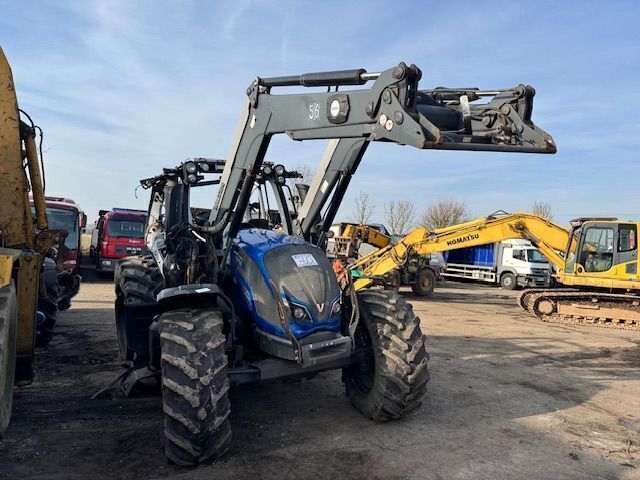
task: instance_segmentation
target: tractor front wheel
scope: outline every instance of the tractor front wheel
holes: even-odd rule
[[[160,317],[162,388],[164,419],[165,453],[172,462],[184,466],[195,465],[220,456],[228,450],[231,440],[231,428],[229,420],[230,404],[228,393],[230,385],[226,370],[225,337],[223,330],[223,319],[219,311],[211,310],[181,309],[163,313]]]
[[[382,290],[364,290],[357,293],[360,315],[359,324],[355,333],[355,355],[358,360],[351,366],[343,370],[343,379],[346,385],[346,392],[352,403],[364,416],[376,420],[385,421],[398,418],[418,408],[421,404],[426,394],[429,378],[428,361],[429,357],[425,345],[425,336],[421,333],[420,320],[414,313],[411,306],[399,294]]]

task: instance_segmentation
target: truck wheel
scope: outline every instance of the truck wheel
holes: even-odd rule
[[[392,291],[397,293],[399,291],[401,284],[401,276],[399,270],[394,270],[386,276],[384,288],[387,290]]]
[[[134,361],[135,353],[128,343],[127,326],[130,322],[135,323],[137,319],[132,317],[130,312],[124,306],[135,306],[156,305],[156,295],[164,288],[164,280],[156,263],[151,255],[145,255],[137,257],[127,257],[120,261],[114,273],[114,280],[116,287],[115,316],[118,341],[121,359],[125,361]]]
[[[11,417],[16,357],[17,312],[16,307],[16,292],[13,283],[0,289],[0,438],[2,438],[8,426]]]
[[[416,281],[411,286],[412,290],[416,295],[423,296],[429,296],[434,290],[436,283],[436,278],[435,274],[431,269],[427,268],[422,268],[416,275]]]
[[[425,337],[421,331],[419,318],[414,314],[411,306],[400,296],[393,292],[377,290],[364,290],[357,293],[360,313],[360,319],[355,334],[355,350],[366,350],[358,362],[343,370],[343,378],[350,401],[364,416],[376,420],[385,421],[398,418],[414,410],[420,406],[426,394],[429,378],[428,361],[429,357],[425,345]]]
[[[501,276],[500,280],[500,284],[503,289],[508,290],[513,290],[515,289],[517,285],[516,278],[512,273],[506,272]]]
[[[49,258],[45,258],[43,264],[43,270],[40,281],[42,283],[40,292],[43,292],[38,297],[37,310],[44,314],[44,320],[40,323],[36,325],[36,345],[40,347],[46,347],[50,342],[53,336],[54,328],[57,320],[58,306],[58,295],[59,291],[57,274],[55,261]]]
[[[199,310],[181,309],[163,313],[160,317],[161,363],[162,373],[162,390],[164,419],[165,453],[172,462],[184,466],[195,465],[220,456],[228,450],[231,440],[231,428],[229,420],[230,404],[228,393],[230,386],[226,371],[225,336],[223,332],[223,319],[220,313],[214,310]]]

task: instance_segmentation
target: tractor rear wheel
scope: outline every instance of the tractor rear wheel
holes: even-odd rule
[[[145,255],[136,257],[126,257],[120,261],[114,273],[114,280],[116,287],[115,315],[117,335],[121,359],[126,362],[134,361],[135,353],[129,344],[127,333],[127,327],[128,323],[135,324],[138,319],[132,317],[131,310],[125,307],[130,306],[150,306],[156,304],[156,296],[164,287],[164,280],[156,263],[151,255]]]
[[[436,278],[435,274],[431,269],[427,268],[422,268],[416,275],[415,283],[411,285],[412,290],[416,295],[423,296],[429,296],[434,291],[436,283]]]
[[[355,334],[356,353],[361,359],[343,371],[343,379],[346,385],[346,392],[352,403],[364,416],[376,420],[385,421],[398,418],[418,408],[421,404],[426,394],[429,378],[428,361],[429,357],[425,345],[425,336],[421,333],[420,320],[414,313],[411,306],[399,294],[382,290],[364,290],[357,293],[360,318]]]
[[[16,359],[17,312],[16,307],[16,292],[13,283],[0,289],[0,439],[3,436],[9,423],[11,417]]]
[[[230,404],[228,393],[230,385],[226,370],[227,362],[222,314],[215,310],[180,309],[163,313],[160,317],[161,363],[162,373],[162,390],[164,419],[165,453],[172,462],[184,466],[195,465],[220,456],[228,450],[231,440],[231,428],[229,420]]]

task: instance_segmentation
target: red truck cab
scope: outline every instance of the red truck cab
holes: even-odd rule
[[[118,259],[132,255],[138,255],[147,251],[144,240],[147,215],[147,211],[116,208],[109,210],[100,210],[99,217],[96,221],[92,234],[91,247],[91,255],[95,263],[97,272],[102,273],[114,272]]]
[[[64,271],[72,275],[78,275],[81,258],[81,235],[86,225],[86,216],[77,203],[70,198],[47,196],[45,198],[48,223],[48,228],[54,230],[66,230],[68,234],[64,242],[60,247],[58,263]]]
[[[63,243],[57,247],[57,256],[55,257],[57,277],[58,309],[65,310],[71,306],[71,300],[79,291],[81,278],[80,274],[81,252],[81,236],[86,226],[87,217],[77,203],[70,198],[47,196],[45,197],[48,226],[49,230],[64,230],[68,233]],[[33,200],[30,198],[33,210]]]

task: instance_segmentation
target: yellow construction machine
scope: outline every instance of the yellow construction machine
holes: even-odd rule
[[[413,255],[425,255],[430,253],[486,244],[514,238],[528,239],[546,256],[556,269],[555,279],[563,288],[524,290],[518,299],[519,304],[545,321],[575,324],[586,324],[604,327],[640,330],[640,282],[638,278],[638,229],[640,222],[626,222],[611,218],[579,218],[571,221],[569,230],[536,215],[524,213],[509,214],[498,212],[489,216],[458,225],[432,231],[417,229],[394,244],[365,256],[349,266],[350,270],[362,273],[355,283],[356,289],[366,288],[400,267]]]
[[[400,267],[392,270],[384,275],[384,285],[390,289],[397,291],[401,285],[409,285],[415,294],[421,296],[429,296],[433,291],[444,269],[441,263],[435,264],[431,262],[431,255],[410,254]],[[360,256],[360,248],[363,243],[368,244],[379,249],[389,246],[392,242],[392,237],[381,230],[380,226],[348,223],[341,223],[339,227],[339,232],[333,239],[333,248],[329,253],[345,266],[356,261]],[[418,229],[423,233],[423,229]]]
[[[61,232],[47,230],[43,178],[36,145],[36,127],[25,113],[30,125],[21,120],[11,70],[3,52],[0,47],[0,437],[4,432],[10,420],[14,380],[25,383],[32,381],[38,297],[41,289],[40,275],[44,257],[60,240]],[[32,194],[35,214],[35,225],[29,198]]]

